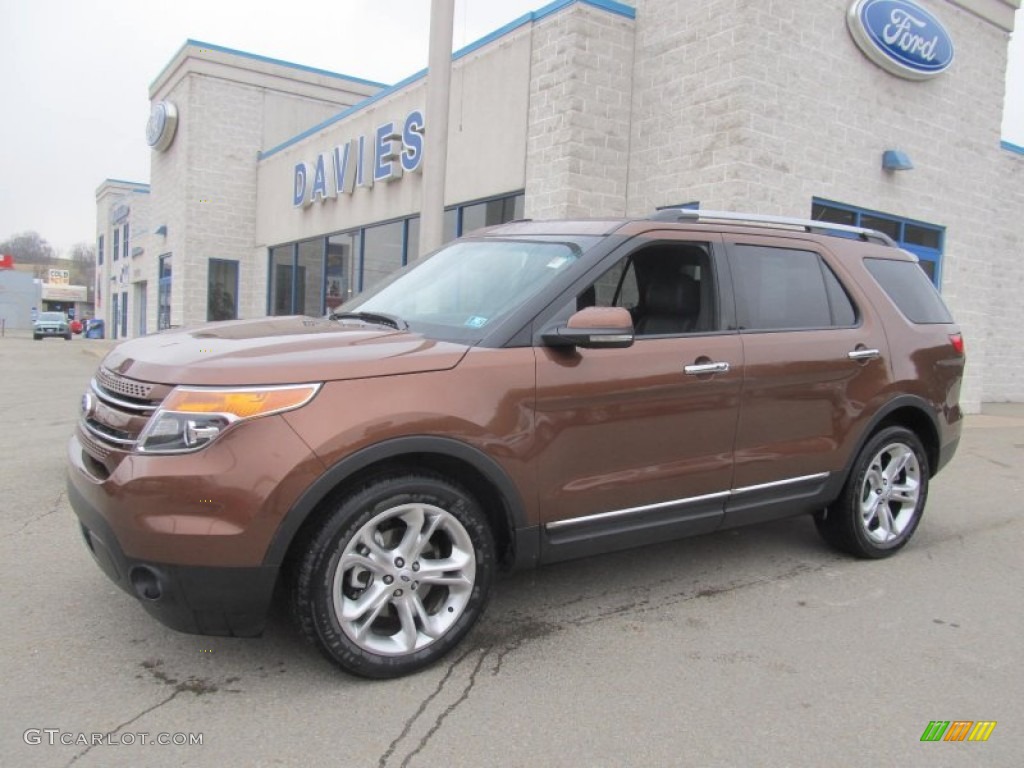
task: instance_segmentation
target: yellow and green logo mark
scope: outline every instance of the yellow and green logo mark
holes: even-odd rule
[[[933,742],[938,741],[988,741],[998,721],[930,721],[919,740]]]

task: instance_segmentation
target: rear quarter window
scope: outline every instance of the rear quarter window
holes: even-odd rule
[[[868,258],[863,261],[868,271],[905,317],[914,324],[938,324],[953,323],[953,318],[935,287],[919,264],[909,261]]]

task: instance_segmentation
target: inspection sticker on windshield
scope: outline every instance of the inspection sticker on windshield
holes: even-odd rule
[[[479,316],[473,316],[466,320],[465,325],[472,328],[481,328],[488,322],[487,318]]]
[[[556,256],[549,261],[546,266],[549,269],[559,269],[573,259],[567,256]]]

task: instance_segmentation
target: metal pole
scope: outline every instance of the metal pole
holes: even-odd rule
[[[426,93],[425,136],[419,251],[420,257],[438,248],[442,244],[446,177],[449,101],[454,13],[454,0],[432,0]]]

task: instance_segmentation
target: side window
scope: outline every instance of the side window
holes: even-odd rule
[[[953,322],[952,317],[938,292],[922,270],[913,261],[902,261],[873,258],[863,260],[868,270],[905,317],[915,324],[940,324]]]
[[[623,307],[633,312],[638,304],[638,296],[635,272],[631,258],[625,257],[618,262],[591,286],[580,294],[577,301],[577,307],[582,308],[588,306],[613,307]]]
[[[852,301],[831,268],[826,263],[821,263],[822,272],[825,280],[826,289],[832,316],[832,325],[839,327],[850,327],[857,324],[857,313]]]
[[[623,258],[577,297],[577,307],[596,306],[624,307],[631,312],[637,337],[673,335],[717,330],[716,293],[712,277],[710,250],[706,244],[678,243],[658,243],[640,249]]]
[[[856,310],[837,277],[816,252],[763,246],[734,245],[733,267],[739,324],[742,330],[794,330],[853,326],[856,322]]]

